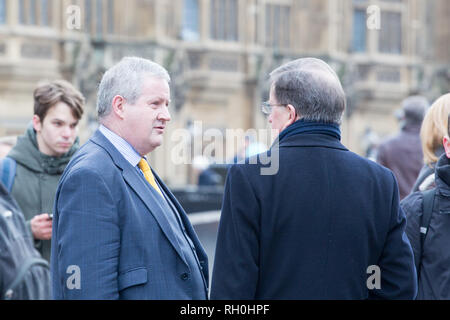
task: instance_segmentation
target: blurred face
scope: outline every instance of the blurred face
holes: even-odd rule
[[[148,77],[143,81],[141,95],[134,104],[129,104],[125,102],[123,110],[123,117],[125,128],[125,134],[124,138],[133,146],[140,155],[144,156],[162,144],[163,140],[163,136],[167,122],[171,120],[170,114],[168,108],[170,101],[170,90],[168,82],[163,79],[152,77]]]
[[[276,100],[274,87],[272,84],[270,92],[269,104],[272,106],[272,113],[268,116],[268,120],[271,126],[272,130],[275,130],[278,134],[281,132],[295,121],[295,110],[293,115],[292,113],[293,107],[289,105],[288,106],[282,105],[280,106],[278,101]]]
[[[62,102],[60,102],[49,109],[43,121],[35,114],[33,118],[33,125],[36,133],[39,151],[47,155],[55,157],[60,157],[69,151],[75,141],[78,131],[78,119],[75,118],[69,106]]]

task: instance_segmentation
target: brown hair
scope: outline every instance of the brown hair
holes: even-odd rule
[[[79,121],[82,117],[85,100],[84,96],[71,84],[64,80],[55,80],[55,81],[39,83],[34,92],[34,114],[38,116],[42,122],[43,121],[49,109],[53,107],[56,104],[60,102],[67,104],[70,108],[74,117]]]
[[[424,160],[425,164],[429,165],[436,162],[438,158],[435,154],[436,150],[441,147],[443,138],[447,133],[449,123],[448,122],[448,115],[450,112],[450,94],[446,94],[437,99],[428,110],[423,120],[420,134],[424,156]]]

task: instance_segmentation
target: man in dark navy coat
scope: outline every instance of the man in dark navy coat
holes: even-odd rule
[[[349,151],[340,141],[340,122],[346,104],[344,91],[336,74],[324,61],[308,58],[289,62],[271,73],[270,99],[262,106],[271,126],[279,134],[272,147],[267,153],[231,167],[228,173],[217,242],[211,291],[211,299],[414,299],[417,292],[417,282],[411,246],[405,234],[405,214],[400,208],[397,182],[392,172]],[[274,161],[278,161],[276,172],[264,171]]]

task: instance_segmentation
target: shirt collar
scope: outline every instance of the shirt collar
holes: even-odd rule
[[[142,158],[138,152],[124,139],[106,127],[100,124],[99,130],[113,145],[122,155],[133,167],[136,167]]]

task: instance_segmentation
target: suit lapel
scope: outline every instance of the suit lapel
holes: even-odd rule
[[[190,221],[186,213],[181,205],[176,198],[159,177],[156,173],[152,170],[156,180],[173,205],[177,211],[180,217],[188,235],[194,243],[198,252],[204,257],[206,257],[206,253],[203,248],[195,232],[194,231]]]
[[[102,133],[97,130],[97,131],[91,139],[94,142],[105,149],[110,155],[113,161],[122,171],[124,179],[140,198],[158,223],[161,229],[182,260],[186,263],[186,262],[167,219],[163,208],[160,203],[159,195],[156,190],[150,187],[147,187],[144,179],[139,176],[139,172],[129,163]]]
[[[130,164],[130,168],[125,168],[123,171],[123,176],[124,178],[130,186],[137,194],[147,207],[158,223],[163,232],[167,238],[179,255],[182,260],[186,263],[186,262],[180,248],[167,219],[165,214],[171,214],[165,212],[160,203],[161,199],[156,198],[161,196],[152,188],[147,187],[139,175],[139,174]]]
[[[209,279],[208,263],[208,259],[207,255],[196,234],[192,226],[188,217],[183,208],[177,200],[176,198],[167,187],[155,172],[152,170],[155,177],[159,185],[167,196],[171,202],[175,210],[177,210],[188,235],[194,244],[198,259],[199,259],[202,266],[203,278],[206,288],[208,287]],[[167,204],[170,206],[171,204]]]
[[[167,196],[175,208],[173,209],[177,210],[182,222],[185,227],[189,237],[191,237],[191,240],[197,240],[197,237],[190,231],[192,231],[190,222],[184,210],[175,197],[167,187],[162,181],[156,173],[152,170],[153,173],[159,185]]]

